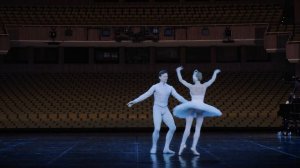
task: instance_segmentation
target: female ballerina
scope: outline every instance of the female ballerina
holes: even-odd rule
[[[179,105],[175,107],[173,113],[175,117],[182,118],[186,118],[186,123],[185,130],[183,136],[178,155],[181,155],[183,151],[186,147],[186,141],[190,133],[191,128],[193,120],[193,118],[196,118],[196,126],[191,149],[194,155],[201,155],[197,152],[196,147],[200,136],[200,132],[204,117],[209,117],[220,116],[223,114],[218,109],[203,102],[206,90],[215,80],[217,75],[221,71],[218,69],[216,69],[211,79],[207,82],[201,84],[202,77],[202,73],[197,70],[194,71],[193,76],[193,80],[194,84],[191,84],[182,79],[181,71],[184,67],[178,67],[176,70],[179,81],[190,90],[190,94],[192,98],[192,100],[188,102]]]

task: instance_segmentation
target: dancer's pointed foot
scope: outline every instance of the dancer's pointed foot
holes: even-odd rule
[[[175,152],[169,149],[164,149],[163,152],[165,154],[175,154]]]
[[[152,147],[150,151],[151,154],[156,154],[156,147]]]
[[[186,147],[186,145],[184,144],[182,145],[180,145],[180,147],[178,155],[181,155],[183,151]]]
[[[200,155],[200,153],[195,149],[197,148],[191,148],[192,153],[195,155]]]

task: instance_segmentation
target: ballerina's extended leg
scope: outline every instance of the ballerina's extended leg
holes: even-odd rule
[[[200,136],[200,133],[203,121],[203,116],[198,116],[197,118],[195,131],[193,139],[193,143],[191,148],[191,152],[192,151],[194,155],[200,155],[200,154],[196,149],[197,144]]]
[[[186,119],[186,123],[185,130],[183,135],[182,140],[179,151],[178,155],[181,155],[183,151],[186,147],[186,143],[187,139],[190,134],[191,126],[192,126],[193,118],[192,116],[188,116]]]

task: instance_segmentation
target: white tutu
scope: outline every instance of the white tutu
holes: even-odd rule
[[[175,116],[179,118],[186,118],[187,116],[191,116],[195,117],[199,114],[203,116],[204,117],[210,117],[221,116],[222,114],[220,110],[210,105],[204,103],[203,100],[203,96],[192,96],[192,101],[187,102],[176,106],[173,111],[174,116]]]

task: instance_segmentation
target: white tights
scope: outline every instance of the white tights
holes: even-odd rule
[[[190,148],[195,149],[196,149],[197,144],[200,136],[200,133],[203,121],[203,116],[199,115],[198,115],[196,119],[196,124],[195,131],[193,139],[192,147]],[[190,132],[193,120],[193,116],[190,116],[186,118],[186,124],[184,133],[182,139],[181,146],[186,144],[187,139],[190,134]]]
[[[162,107],[155,105],[153,107],[153,120],[155,129],[152,135],[152,148],[156,148],[157,146],[157,142],[159,138],[159,134],[161,126],[161,123],[162,121],[168,126],[169,130],[166,136],[166,138],[164,150],[169,150],[169,146],[176,128],[174,120],[168,108],[169,107]]]

